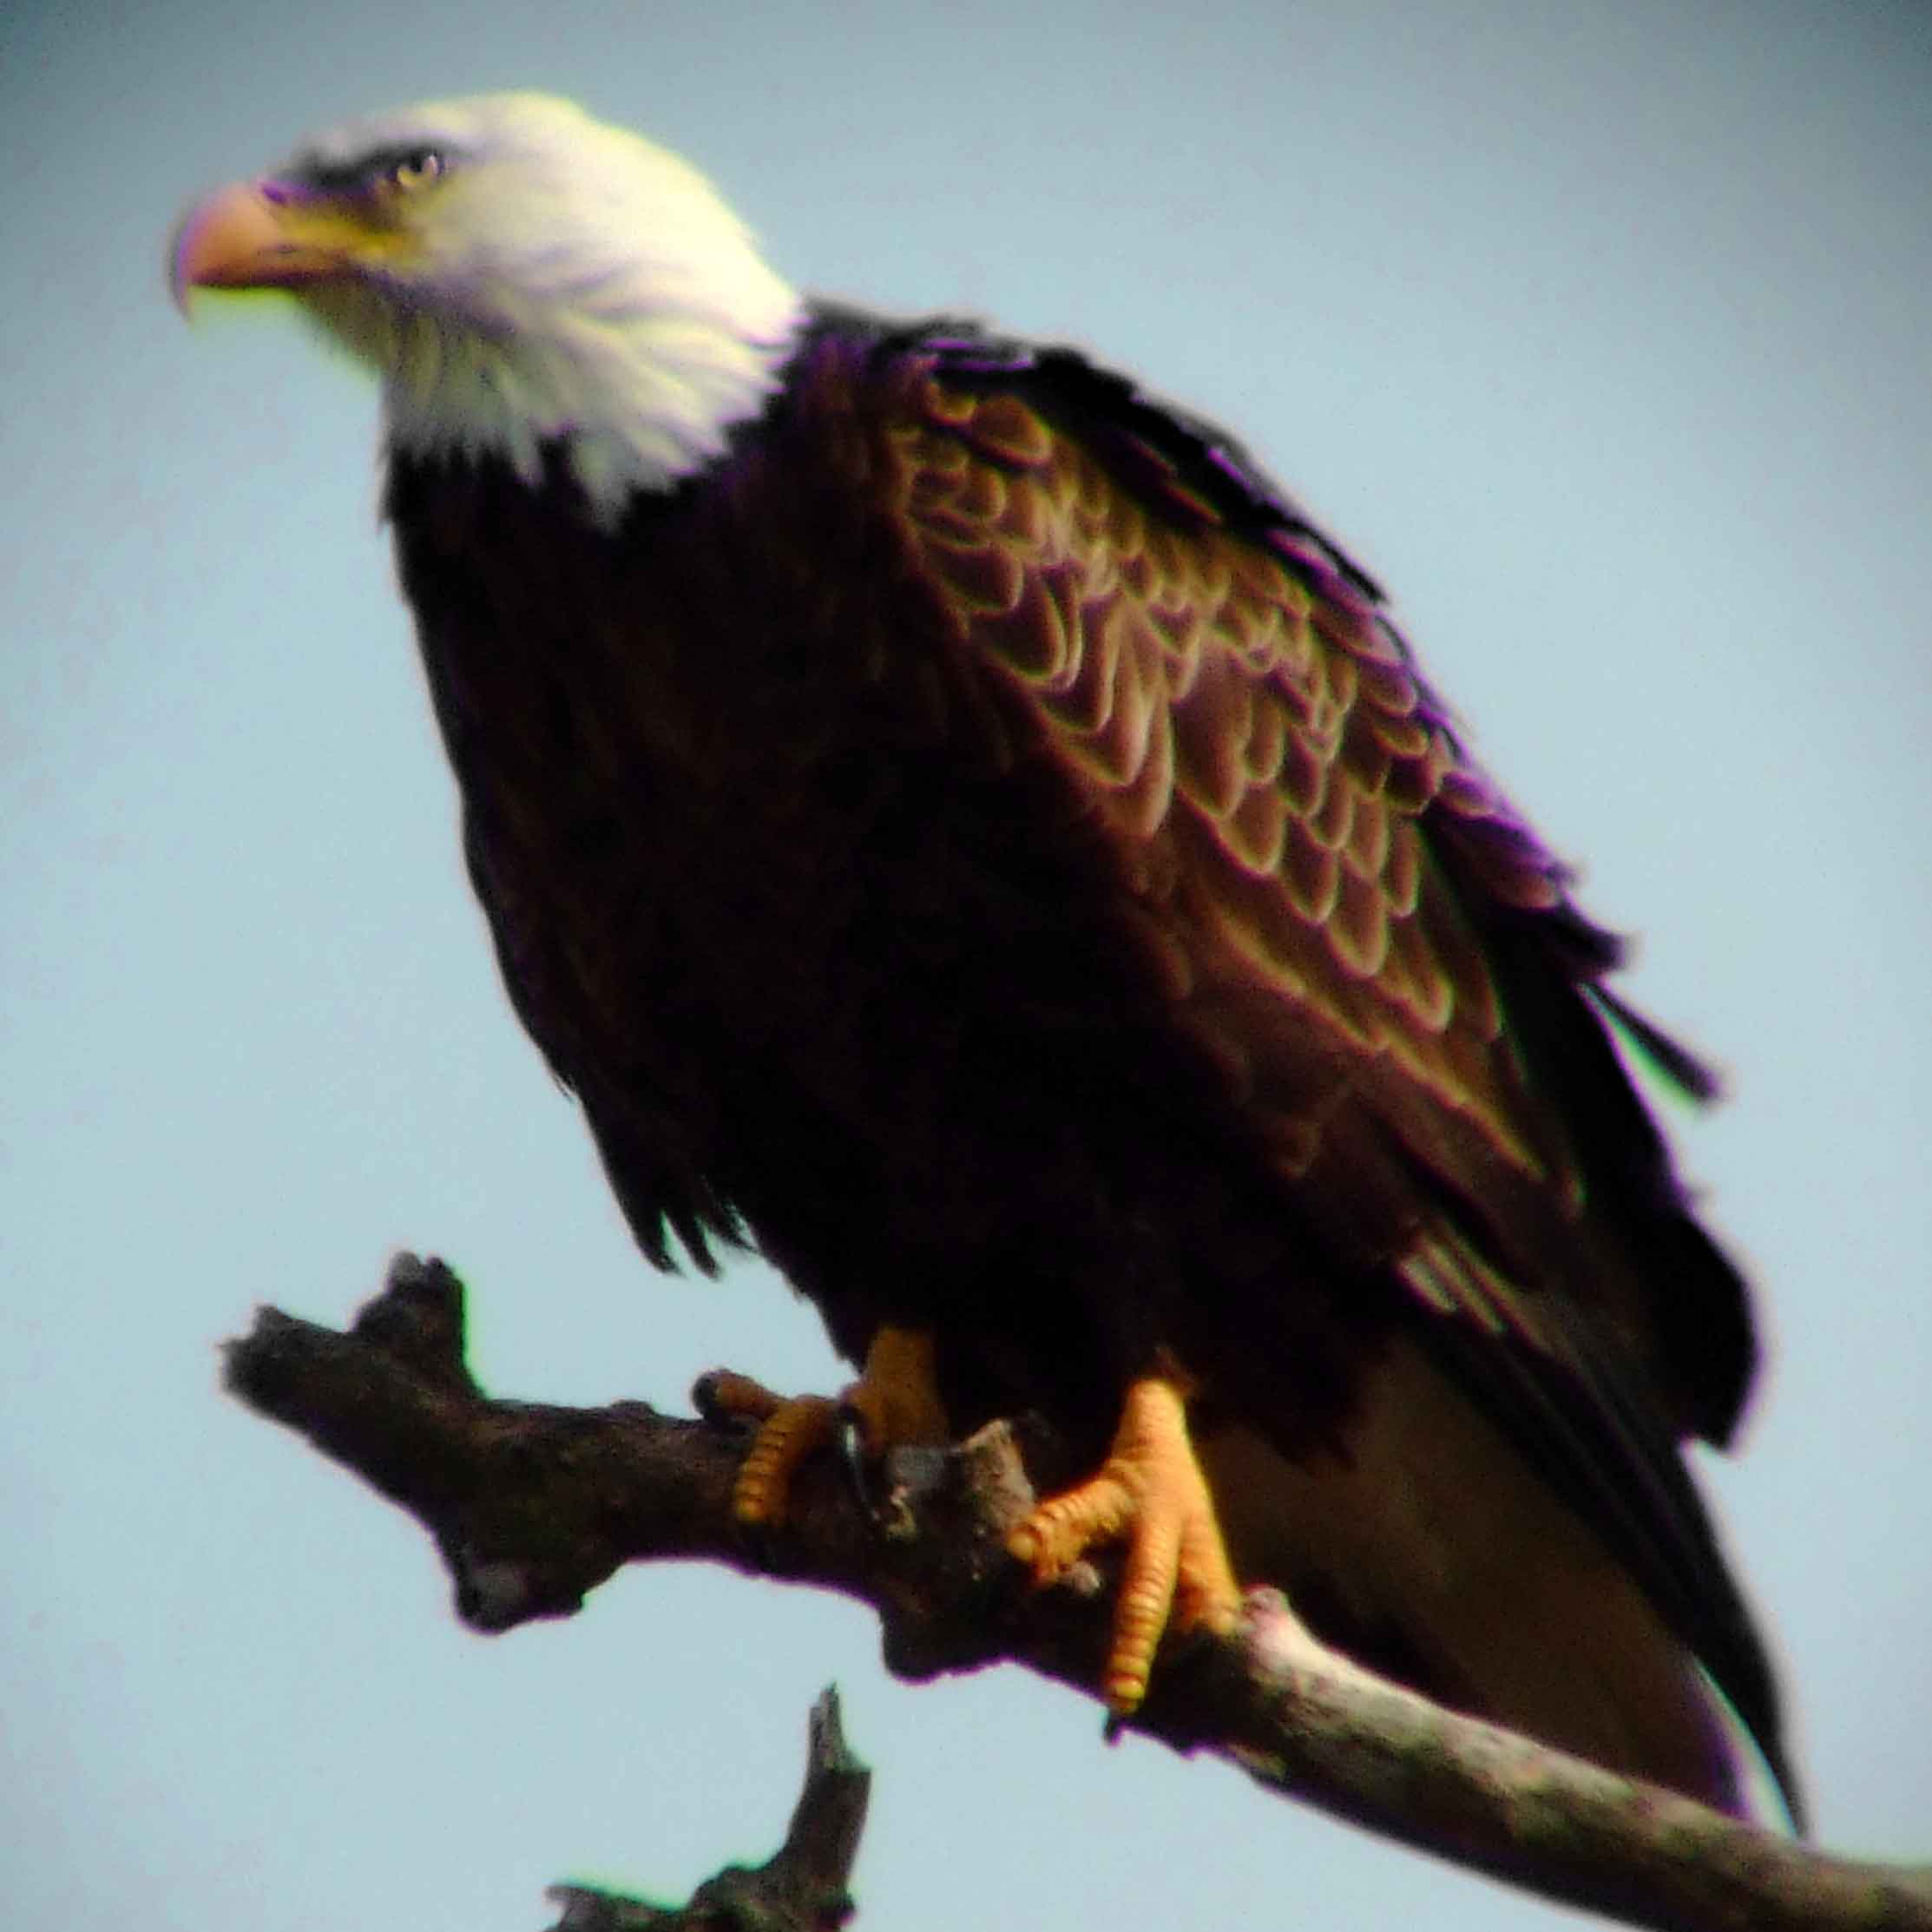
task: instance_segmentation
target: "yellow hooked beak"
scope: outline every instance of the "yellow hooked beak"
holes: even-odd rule
[[[168,276],[174,298],[183,311],[194,289],[293,289],[367,266],[374,256],[393,253],[398,236],[393,229],[372,224],[365,212],[334,197],[272,180],[233,184],[211,194],[186,216],[172,237]]]

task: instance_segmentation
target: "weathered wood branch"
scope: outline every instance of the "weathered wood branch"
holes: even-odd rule
[[[551,1886],[549,1896],[564,1908],[551,1932],[835,1932],[854,1914],[849,1883],[869,1799],[871,1773],[845,1745],[836,1688],[827,1687],[811,1711],[805,1780],[783,1844],[772,1858],[759,1868],[727,1867],[699,1886],[682,1907],[670,1908],[569,1883]]]
[[[708,1422],[668,1417],[638,1402],[582,1410],[487,1398],[463,1361],[463,1289],[446,1267],[404,1256],[345,1334],[263,1310],[251,1335],[227,1346],[228,1385],[260,1413],[298,1430],[424,1524],[452,1574],[459,1617],[483,1632],[573,1613],[597,1584],[634,1561],[700,1560],[847,1594],[877,1611],[889,1669],[913,1679],[1009,1659],[1094,1696],[1110,1624],[1107,1579],[1087,1565],[1051,1592],[1032,1593],[1002,1542],[1042,1484],[1064,1480],[1051,1436],[1028,1423],[992,1426],[951,1451],[896,1451],[878,1521],[862,1509],[835,1468],[806,1470],[784,1532],[749,1543],[728,1508],[743,1436]],[[1835,1932],[1838,1928],[1932,1932],[1932,1870],[1854,1863],[1726,1819],[1688,1801],[1444,1710],[1364,1671],[1315,1641],[1275,1592],[1255,1592],[1235,1637],[1172,1645],[1134,1727],[1185,1752],[1208,1748],[1232,1758],[1265,1784],[1389,1836],[1559,1900],[1666,1932]]]

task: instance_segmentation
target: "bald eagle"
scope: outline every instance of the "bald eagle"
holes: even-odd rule
[[[864,1370],[839,1403],[721,1377],[717,1398],[758,1424],[734,1500],[746,1522],[778,1523],[797,1464],[845,1415],[874,1453],[1033,1408],[1076,1444],[1091,1476],[1042,1504],[1010,1543],[1042,1585],[1100,1543],[1125,1547],[1106,1694],[1119,1712],[1140,1702],[1165,1628],[1228,1626],[1245,1582],[1279,1584],[1322,1637],[1430,1696],[1737,1811],[1765,1765],[1791,1793],[1771,1671],[1681,1455],[1686,1439],[1730,1436],[1755,1369],[1745,1286],[1695,1217],[1625,1056],[1699,1090],[1697,1063],[1606,988],[1620,945],[1574,904],[1566,872],[1472,758],[1370,582],[1230,437],[1069,348],[1031,346],[952,319],[902,322],[799,298],[686,163],[560,101],[519,94],[429,105],[345,127],[193,211],[172,244],[174,287],[280,289],[382,379],[389,522],[463,810],[467,858],[516,1014],[582,1107],[626,1217],[654,1263],[753,1240],[819,1308],[834,1345]]]

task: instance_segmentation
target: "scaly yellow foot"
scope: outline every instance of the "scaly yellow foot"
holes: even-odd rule
[[[1087,1482],[1042,1503],[1008,1536],[1008,1551],[1032,1569],[1037,1585],[1050,1584],[1096,1545],[1125,1538],[1127,1546],[1103,1685],[1107,1705],[1117,1715],[1127,1716],[1143,1701],[1155,1652],[1170,1620],[1177,1629],[1205,1628],[1224,1633],[1235,1626],[1241,1602],[1211,1497],[1188,1436],[1184,1382],[1177,1371],[1140,1379],[1129,1385],[1109,1456],[1099,1472]]]
[[[724,1370],[706,1378],[705,1407],[754,1422],[759,1429],[733,1483],[733,1510],[737,1521],[752,1528],[778,1528],[785,1519],[792,1479],[808,1455],[835,1440],[843,1417],[856,1416],[865,1453],[875,1458],[900,1444],[946,1442],[950,1436],[936,1386],[932,1338],[929,1333],[887,1326],[876,1331],[859,1377],[837,1398],[817,1396],[781,1398],[751,1378]]]

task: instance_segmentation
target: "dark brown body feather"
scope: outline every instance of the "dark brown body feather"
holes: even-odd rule
[[[1239,1561],[1293,1586],[1329,1634],[1439,1694],[1720,1797],[1729,1776],[1695,1713],[1607,1723],[1559,1710],[1557,1685],[1598,1642],[1646,1653],[1603,1699],[1685,1702],[1676,1642],[1699,1653],[1776,1763],[1781,1761],[1771,1679],[1676,1450],[1681,1436],[1729,1432],[1752,1367],[1741,1285],[1690,1217],[1591,990],[1616,949],[1567,904],[1561,871],[1470,763],[1359,575],[1232,448],[1075,358],[828,314],[802,345],[784,395],[716,469],[598,533],[562,478],[534,490],[496,463],[395,463],[390,503],[436,700],[463,792],[470,861],[518,1013],[583,1104],[631,1224],[654,1258],[748,1232],[823,1311],[836,1345],[856,1360],[881,1322],[930,1329],[959,1421],[1035,1405],[1097,1449],[1127,1382],[1165,1344],[1197,1372]],[[1434,1623],[1400,1600],[1408,1567],[1470,1574]],[[1392,1552],[1347,1550],[1375,1479]],[[1621,1590],[1601,1630],[1534,1633]],[[1301,1501],[1262,1504],[1271,1469]]]

